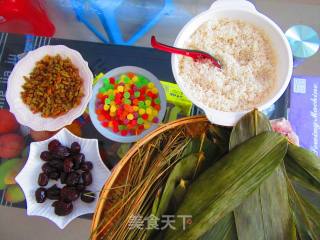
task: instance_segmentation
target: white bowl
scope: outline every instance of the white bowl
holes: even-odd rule
[[[266,102],[256,107],[260,110],[264,110],[271,106],[275,102],[279,99],[286,89],[290,81],[293,68],[293,61],[291,49],[287,40],[284,34],[278,26],[270,19],[257,11],[252,3],[244,0],[218,0],[211,5],[210,9],[198,15],[189,21],[183,28],[178,35],[174,44],[175,47],[183,48],[185,43],[195,31],[198,28],[207,21],[222,18],[226,18],[240,20],[254,24],[264,30],[269,37],[276,52],[278,63],[276,75],[276,84],[275,89]],[[177,55],[173,54],[171,60],[173,74],[177,83],[186,96],[196,105],[204,110],[205,113],[209,120],[213,123],[226,126],[232,126],[248,111],[236,112],[224,112],[209,108],[192,95],[181,76],[179,76],[179,61]]]
[[[31,51],[16,64],[8,79],[6,95],[6,99],[10,107],[10,111],[14,114],[18,122],[31,128],[36,131],[56,131],[67,125],[71,124],[73,120],[82,115],[86,108],[92,94],[92,89],[93,75],[90,70],[86,61],[82,57],[80,53],[63,45],[47,45]],[[69,57],[71,61],[79,70],[79,74],[83,81],[84,95],[80,104],[80,105],[61,116],[56,118],[43,118],[40,113],[34,114],[22,100],[20,95],[22,91],[22,86],[25,82],[23,76],[26,76],[30,74],[35,66],[36,62],[42,59],[46,55],[55,55],[58,54],[64,58]]]
[[[89,112],[91,120],[95,128],[105,137],[114,141],[119,142],[126,143],[135,142],[142,138],[157,128],[159,124],[152,124],[150,128],[144,131],[138,135],[134,135],[122,136],[119,134],[115,133],[111,130],[102,126],[100,121],[97,119],[97,115],[95,109],[96,96],[99,92],[99,90],[103,84],[102,78],[117,77],[125,73],[130,72],[141,75],[145,76],[149,81],[154,83],[159,92],[159,96],[161,101],[161,108],[158,115],[159,123],[163,120],[166,110],[166,97],[165,92],[158,78],[150,72],[144,69],[138,67],[132,66],[122,66],[124,67],[119,67],[112,70],[108,72],[98,81],[94,87],[93,91],[93,95],[91,100],[89,104]]]
[[[103,163],[99,154],[98,141],[95,139],[88,139],[80,138],[74,135],[65,128],[64,128],[54,136],[49,139],[44,141],[31,143],[29,157],[24,167],[15,179],[22,189],[25,195],[27,204],[27,215],[32,215],[45,217],[53,221],[61,230],[71,221],[81,215],[94,212],[98,199],[99,194],[105,182],[111,174],[110,170]],[[93,179],[93,183],[86,188],[96,193],[96,199],[91,203],[87,203],[83,202],[79,199],[73,202],[73,210],[68,216],[57,216],[54,212],[54,208],[50,205],[55,201],[47,199],[44,203],[37,203],[35,197],[35,192],[38,187],[38,175],[42,172],[41,167],[45,162],[40,159],[41,152],[47,150],[49,142],[54,139],[59,140],[63,145],[70,146],[72,142],[77,141],[81,146],[81,151],[85,156],[86,160],[93,162],[93,168],[91,171]],[[50,180],[48,184],[45,188],[51,187],[53,184],[57,184],[60,188],[62,185],[60,181]]]

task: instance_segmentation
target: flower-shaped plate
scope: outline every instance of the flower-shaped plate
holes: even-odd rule
[[[64,128],[51,138],[44,141],[31,143],[29,157],[24,167],[16,177],[16,181],[21,187],[25,195],[27,204],[27,215],[41,216],[49,219],[55,223],[61,230],[70,222],[77,217],[84,214],[93,213],[95,209],[100,191],[111,173],[109,169],[104,164],[99,154],[98,141],[95,139],[86,139],[77,137]],[[70,146],[72,142],[78,142],[81,147],[81,151],[85,156],[85,160],[93,162],[93,168],[91,172],[94,181],[86,189],[90,190],[96,193],[96,199],[91,203],[86,203],[80,200],[80,198],[73,202],[73,210],[68,216],[57,216],[54,212],[54,208],[50,205],[55,201],[47,199],[44,203],[37,203],[35,197],[35,192],[38,187],[39,189],[38,180],[38,175],[42,172],[41,167],[45,162],[40,159],[41,152],[48,149],[48,143],[54,139],[56,139],[60,141],[63,146]],[[61,181],[49,180],[48,185],[44,188],[48,188],[55,184],[60,187],[64,186],[59,182]]]
[[[67,125],[71,124],[74,120],[83,114],[92,95],[92,91],[93,75],[88,66],[88,63],[84,60],[79,52],[62,45],[48,45],[36,49],[36,50],[31,51],[16,64],[9,77],[6,94],[6,99],[10,107],[10,111],[14,114],[18,122],[21,124],[29,127],[36,131],[55,131],[60,129]],[[22,100],[21,93],[23,89],[22,87],[25,82],[23,77],[27,76],[31,73],[37,62],[47,55],[53,56],[58,54],[63,58],[69,57],[73,65],[79,69],[79,74],[83,81],[83,91],[84,95],[80,104],[63,115],[55,118],[43,118],[40,113],[34,114]]]

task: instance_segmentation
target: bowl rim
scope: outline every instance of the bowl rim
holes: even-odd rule
[[[70,125],[74,120],[82,115],[86,109],[92,95],[92,91],[93,75],[88,65],[88,63],[77,50],[72,49],[64,45],[45,45],[33,50],[28,52],[25,56],[16,63],[8,79],[6,94],[6,99],[9,106],[10,111],[14,114],[18,122],[23,125],[27,126],[36,131],[56,131],[62,128],[67,125]],[[26,121],[22,118],[21,113],[16,107],[12,101],[14,100],[12,95],[15,90],[15,86],[14,85],[16,76],[19,71],[20,66],[22,65],[30,59],[32,59],[35,54],[42,51],[46,52],[46,49],[58,49],[58,51],[62,51],[64,55],[73,55],[79,59],[80,64],[75,67],[82,68],[87,76],[82,80],[88,82],[87,86],[92,86],[87,88],[83,91],[86,93],[82,100],[80,105],[77,107],[78,109],[74,114],[70,115],[71,110],[58,118],[65,118],[60,124],[50,124],[51,120],[56,118],[42,118],[38,112],[37,115],[43,121],[48,121],[44,126],[36,121]],[[31,111],[28,106],[26,106],[28,111],[32,112]]]
[[[264,110],[268,108],[278,100],[283,94],[287,88],[291,79],[293,70],[293,58],[290,46],[284,34],[280,28],[276,23],[266,16],[256,10],[246,9],[231,8],[229,9],[209,9],[197,15],[187,22],[185,26],[181,29],[175,40],[174,45],[176,47],[182,47],[185,40],[182,37],[192,24],[199,21],[199,26],[207,21],[209,21],[214,14],[218,13],[222,13],[227,16],[227,13],[232,11],[243,12],[246,14],[250,14],[257,18],[260,18],[277,32],[281,39],[286,51],[286,57],[288,60],[288,69],[285,80],[277,92],[273,95],[274,96],[258,106],[257,105],[257,109]],[[212,123],[224,126],[234,126],[237,121],[245,114],[253,109],[242,111],[226,112],[207,107],[193,96],[186,87],[182,84],[184,80],[180,76],[178,72],[178,68],[179,64],[178,58],[175,54],[171,54],[171,65],[173,74],[176,81],[178,85],[186,96],[197,106],[204,110],[205,114]]]
[[[130,143],[135,142],[142,138],[157,128],[161,122],[164,118],[166,110],[166,103],[167,105],[166,97],[164,89],[161,84],[159,79],[151,72],[143,68],[135,66],[122,66],[113,69],[109,71],[100,78],[95,85],[93,89],[93,95],[89,103],[89,113],[91,121],[94,126],[98,132],[108,139],[118,142],[125,143]],[[140,74],[144,76],[147,76],[149,81],[154,83],[159,91],[159,96],[161,100],[161,108],[158,115],[159,120],[159,124],[152,124],[150,128],[144,131],[140,134],[135,136],[129,135],[131,136],[122,136],[119,134],[114,133],[110,130],[106,128],[102,127],[100,121],[97,120],[97,115],[95,111],[96,94],[97,94],[101,85],[102,79],[108,77],[117,76],[126,72],[131,72]]]

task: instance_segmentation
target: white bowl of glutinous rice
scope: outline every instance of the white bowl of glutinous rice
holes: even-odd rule
[[[292,55],[290,47],[282,31],[272,20],[258,12],[250,2],[243,0],[217,0],[208,11],[202,13],[190,20],[180,32],[175,42],[175,47],[199,50],[207,52],[218,59],[222,66],[221,70],[208,61],[196,62],[188,57],[172,55],[172,68],[174,76],[179,86],[185,94],[194,104],[203,109],[211,123],[227,126],[233,126],[244,114],[253,109],[265,110],[280,98],[288,86],[292,73]]]

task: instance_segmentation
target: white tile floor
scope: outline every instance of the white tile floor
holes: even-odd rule
[[[77,219],[73,221],[62,231],[58,229],[55,224],[46,219],[41,217],[31,216],[26,216],[26,210],[22,209],[12,208],[0,206],[0,239],[3,240],[63,240],[61,239],[70,240],[85,240],[89,238],[89,232],[91,221],[84,219]]]

